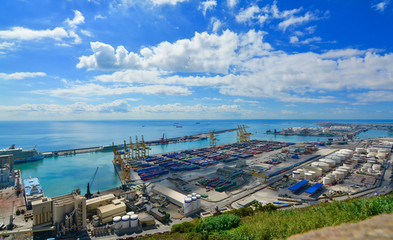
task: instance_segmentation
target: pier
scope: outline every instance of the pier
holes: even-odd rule
[[[95,152],[108,151],[113,151],[112,145],[103,145],[105,146],[100,146],[81,148],[69,149],[44,152],[40,153],[45,157],[49,157],[69,155],[73,155],[83,153]],[[146,144],[150,145],[150,146],[166,144],[182,142],[194,141],[198,141],[208,139],[210,133],[201,133],[199,134],[191,135],[179,137],[171,138],[164,138],[157,140],[150,141],[146,141]],[[216,131],[214,132],[217,134],[236,131],[236,127],[235,129],[231,129]],[[123,149],[125,144],[119,144],[115,145],[116,149]]]

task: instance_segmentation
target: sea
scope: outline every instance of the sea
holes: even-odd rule
[[[299,142],[325,140],[328,138],[307,136],[290,136],[270,135],[266,134],[267,130],[280,130],[291,127],[314,127],[320,122],[353,122],[376,123],[393,123],[393,120],[108,120],[100,121],[0,121],[0,148],[6,148],[13,144],[24,149],[30,149],[36,147],[39,152],[101,146],[114,144],[120,144],[131,137],[134,143],[136,135],[140,141],[142,134],[145,141],[156,140],[163,138],[170,138],[237,128],[238,125],[246,125],[248,132],[252,133],[252,139],[269,140],[291,142]],[[92,193],[121,186],[120,180],[112,164],[113,152],[97,152],[46,158],[41,161],[18,164],[23,178],[38,177],[46,196],[52,197],[69,193],[79,187],[84,194],[88,182],[92,182],[94,174],[98,166],[98,170],[91,187]],[[155,154],[209,146],[209,140],[196,141],[175,143],[151,146],[150,154]],[[218,144],[222,144],[236,142],[236,131],[217,134]],[[386,136],[393,137],[386,131],[370,130],[357,135],[361,138],[370,138]]]

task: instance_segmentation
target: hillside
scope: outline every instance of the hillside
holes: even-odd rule
[[[250,207],[232,211],[226,214],[201,220],[196,219],[191,223],[184,223],[180,225],[174,225],[172,232],[158,235],[154,235],[142,237],[143,240],[154,239],[213,239],[217,240],[222,239],[240,239],[244,240],[259,239],[285,239],[291,236],[295,239],[320,239],[323,234],[335,233],[340,234],[341,229],[345,229],[346,226],[350,226],[354,231],[353,236],[362,236],[362,227],[369,229],[373,226],[378,226],[381,228],[369,232],[381,237],[377,239],[383,239],[385,228],[383,224],[366,225],[368,223],[360,223],[353,225],[338,226],[343,223],[356,223],[377,215],[387,213],[393,213],[393,195],[381,196],[366,199],[351,199],[344,201],[335,201],[298,209],[290,209],[278,211],[271,207],[256,206],[254,212]],[[335,225],[338,232],[324,229],[305,233],[309,231],[323,228]],[[388,218],[391,224],[393,218],[392,215],[380,216],[381,219]],[[331,239],[338,239],[331,235],[326,235]],[[304,236],[293,236],[293,235],[306,233]]]

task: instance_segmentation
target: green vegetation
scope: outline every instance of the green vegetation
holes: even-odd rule
[[[200,220],[195,219],[190,223],[184,223],[172,226],[172,233],[168,233],[143,237],[140,239],[198,239],[205,240],[238,239],[242,240],[261,239],[284,239],[292,235],[301,233],[323,227],[338,225],[342,223],[357,222],[378,214],[393,212],[393,196],[374,197],[367,199],[350,199],[342,202],[336,201],[303,208],[279,211],[273,206],[261,206],[260,204],[254,205],[254,211],[251,207],[237,209],[221,215]]]

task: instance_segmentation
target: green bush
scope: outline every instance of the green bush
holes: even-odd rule
[[[224,230],[228,230],[235,227],[239,226],[241,219],[239,216],[235,215],[231,215],[223,214],[225,215],[221,215],[214,217],[209,217],[198,223],[196,227],[196,232],[216,232]]]
[[[180,224],[174,224],[171,229],[171,232],[175,232],[184,233],[191,232],[194,227],[194,225],[193,225],[189,222],[184,222]]]

